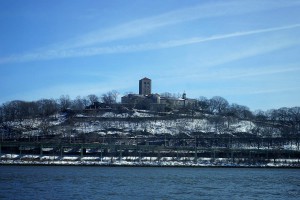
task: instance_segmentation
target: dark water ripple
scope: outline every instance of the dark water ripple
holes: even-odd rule
[[[300,195],[300,171],[297,169],[252,169],[218,168],[166,168],[112,167],[88,167],[54,166],[0,166],[0,199],[22,199],[26,200],[43,199],[144,199],[273,199],[298,199]]]

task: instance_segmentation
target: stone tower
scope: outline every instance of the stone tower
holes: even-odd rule
[[[151,79],[144,77],[146,78],[144,78],[140,80],[139,81],[139,95],[150,95],[151,93]]]

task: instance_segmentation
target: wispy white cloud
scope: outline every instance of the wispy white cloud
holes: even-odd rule
[[[279,0],[275,1],[263,0],[246,0],[244,1],[233,0],[229,1],[217,1],[205,3],[193,7],[189,7],[150,17],[135,20],[119,25],[110,28],[97,30],[54,46],[55,49],[69,49],[86,47],[108,42],[136,37],[156,30],[163,27],[189,21],[214,17],[234,15],[245,14],[253,12],[263,11],[294,6],[300,6],[300,1],[291,1]]]
[[[15,55],[7,57],[0,58],[0,63],[19,62],[23,62],[35,60],[42,60],[62,58],[75,57],[91,56],[96,55],[118,53],[127,53],[131,52],[152,50],[175,47],[194,44],[212,41],[232,38],[265,33],[278,31],[290,29],[300,28],[300,24],[294,24],[292,25],[254,30],[241,32],[229,33],[230,34],[215,35],[208,37],[196,37],[179,40],[173,40],[164,42],[148,43],[139,44],[133,45],[122,45],[102,47],[85,48],[53,50],[49,50],[44,52],[34,53],[30,53],[22,55]],[[259,53],[272,51],[289,46],[294,45],[298,45],[300,41],[295,41],[291,39],[282,42],[272,43],[268,45],[258,48],[253,49],[229,56],[227,55],[225,59],[219,59],[210,63],[205,63],[205,65],[216,65],[234,60],[240,59],[246,57],[259,54]]]
[[[278,37],[280,38],[268,38],[262,41],[260,42],[262,43],[255,42],[250,46],[251,45],[247,46],[248,47],[244,49],[240,49],[239,51],[230,52],[222,55],[217,55],[217,59],[210,59],[200,63],[204,66],[208,67],[217,66],[235,61],[243,59],[260,55],[269,53],[287,48],[300,45],[300,41],[299,39],[291,38],[282,38]]]
[[[221,1],[205,3],[197,6],[180,9],[155,16],[131,21],[111,28],[97,30],[71,39],[67,41],[51,45],[52,46],[43,47],[35,51],[19,55],[13,55],[0,58],[0,63],[19,62],[23,62],[35,60],[41,60],[63,58],[72,57],[89,56],[112,53],[121,53],[159,49],[164,48],[168,48],[192,44],[242,36],[277,31],[288,29],[298,28],[300,24],[296,24],[285,26],[263,29],[241,32],[237,32],[228,34],[216,35],[204,38],[200,37],[189,38],[180,40],[175,40],[164,42],[148,43],[132,45],[119,45],[113,46],[95,47],[95,45],[103,44],[111,41],[115,41],[132,38],[149,33],[163,27],[193,20],[215,17],[221,16],[236,15],[254,12],[294,6],[300,6],[300,1],[288,1],[283,0],[271,1],[265,1],[259,0],[255,1],[251,0],[241,1],[234,0],[232,1]]]
[[[202,85],[210,85],[228,83],[242,83],[238,84],[238,88],[232,88],[226,89],[226,87],[218,88],[220,87],[196,87],[198,88],[189,87],[188,92],[195,97],[201,93],[208,95],[214,94],[215,95],[234,95],[263,93],[264,91],[267,93],[272,93],[284,91],[289,91],[293,86],[289,85],[288,80],[290,75],[299,73],[300,69],[300,64],[294,63],[292,64],[275,65],[263,66],[249,66],[246,68],[241,67],[232,69],[230,68],[221,68],[220,70],[212,69],[200,69],[194,66],[194,70],[192,69],[185,69],[185,72],[179,74],[173,71],[163,72],[159,75],[157,75],[156,81],[160,82],[160,84],[166,84],[164,80],[168,80],[168,84],[171,86],[181,87],[182,86],[181,82],[192,85],[197,85],[200,81]],[[263,85],[258,88],[252,84],[258,81],[261,82],[269,82],[267,81],[273,78],[280,78],[282,82],[283,77],[286,80],[284,84]],[[249,85],[244,83],[253,83]],[[195,93],[191,93],[194,89]],[[254,86],[251,89],[250,85]],[[179,83],[178,80],[182,80]],[[206,88],[210,88],[207,91]]]
[[[227,69],[227,68],[219,70],[194,70],[186,70],[186,73],[180,73],[180,75],[172,74],[172,78],[174,79],[174,83],[176,83],[179,78],[191,81],[195,80],[196,81],[200,80],[203,81],[210,81],[215,80],[216,77],[218,77],[218,81],[230,79],[230,80],[235,79],[242,79],[254,77],[256,78],[260,76],[264,77],[270,75],[289,73],[297,72],[300,71],[300,65],[298,64],[288,64],[284,65],[280,65],[264,66],[265,67],[257,66],[249,67],[245,68],[231,69]],[[187,72],[192,71],[189,73]]]
[[[289,66],[285,65],[286,66],[274,66],[261,68],[257,67],[250,69],[245,69],[235,70],[234,74],[232,71],[225,71],[227,72],[222,71],[218,72],[218,75],[223,75],[221,76],[217,76],[221,79],[242,79],[246,77],[255,77],[268,75],[279,74],[294,72],[300,71],[300,66],[298,65],[293,65]],[[216,73],[212,76],[216,77]]]
[[[240,92],[243,94],[263,94],[263,95],[271,93],[280,93],[292,91],[299,91],[300,89],[300,87],[287,87],[283,88],[276,88],[264,89],[258,90],[256,89],[251,91],[251,90],[246,92],[244,89],[244,92]]]
[[[191,89],[187,91],[190,96],[195,97],[200,96],[198,95],[208,96],[210,97],[218,95],[223,96],[230,96],[253,95],[264,95],[277,93],[281,93],[295,91],[300,91],[300,87],[294,86],[296,87],[284,87],[286,86],[278,87],[268,87],[264,88],[250,87],[240,86],[242,87],[231,87],[219,89],[217,88],[212,88],[208,89],[204,88],[198,89],[197,90]]]

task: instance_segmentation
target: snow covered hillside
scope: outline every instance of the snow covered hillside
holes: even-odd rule
[[[25,137],[47,135],[75,136],[79,134],[84,134],[91,133],[99,135],[117,135],[122,136],[130,134],[139,135],[166,135],[164,134],[175,136],[181,134],[188,136],[199,133],[203,134],[207,133],[222,134],[226,134],[245,133],[250,134],[257,130],[257,126],[253,122],[245,120],[240,120],[233,118],[228,118],[219,116],[200,114],[202,113],[194,113],[193,116],[188,116],[184,114],[174,116],[168,115],[159,115],[144,111],[135,110],[134,112],[130,112],[118,114],[111,112],[94,113],[92,114],[82,113],[71,115],[65,114],[58,114],[45,118],[24,119],[24,120],[3,123],[0,128],[3,134],[17,135],[19,137]],[[273,128],[272,132],[277,132]]]
[[[206,132],[214,132],[218,134],[233,132],[250,132],[255,126],[252,122],[246,121],[240,121],[233,123],[228,126],[226,122],[221,125],[212,123],[206,119],[195,119],[182,118],[178,119],[152,119],[140,121],[141,122],[112,120],[98,121],[99,120],[93,121],[77,122],[73,125],[77,132],[89,133],[94,132],[101,134],[125,134],[135,132],[142,132],[152,134],[165,134],[176,135],[182,133],[189,135],[192,133],[199,132],[205,133]]]

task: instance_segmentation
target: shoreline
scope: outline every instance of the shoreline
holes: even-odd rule
[[[106,165],[86,164],[79,165],[67,164],[33,164],[25,163],[27,164],[7,163],[0,163],[0,167],[3,166],[33,166],[31,167],[38,166],[44,166],[61,167],[65,166],[66,167],[119,167],[138,168],[138,167],[145,168],[173,168],[223,168],[234,169],[232,168],[239,169],[300,169],[300,166],[249,166],[244,166],[246,165],[240,166],[220,166],[222,165],[216,166],[209,166],[211,165],[203,166],[198,165],[200,166],[185,165],[187,166],[181,165],[118,165],[110,164]]]
[[[165,157],[160,160],[153,158],[149,160],[125,159],[117,159],[116,157],[108,159],[100,159],[96,157],[92,159],[89,157],[55,157],[46,159],[42,157],[29,155],[23,155],[23,157],[19,155],[15,157],[8,157],[2,155],[0,161],[0,166],[63,166],[80,166],[115,167],[162,167],[197,168],[269,168],[285,168],[300,169],[300,165],[299,158],[297,161],[293,160],[284,159],[280,160],[265,162],[254,162],[250,163],[245,162],[233,162],[229,159],[210,160],[206,158],[200,158],[196,161],[191,159],[187,160],[167,160]]]

